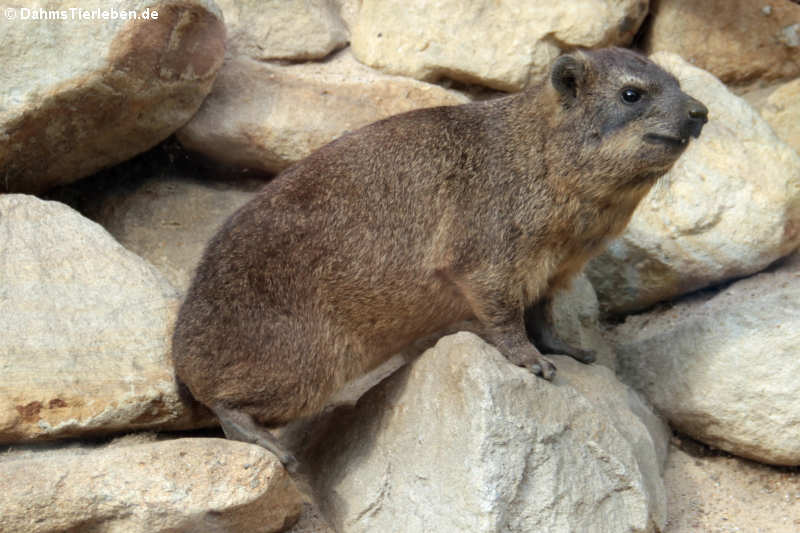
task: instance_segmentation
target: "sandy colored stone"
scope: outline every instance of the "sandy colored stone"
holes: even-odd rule
[[[607,250],[589,264],[587,272],[596,290],[603,309],[615,313],[637,310],[700,288],[755,273],[800,246],[800,155],[777,137],[768,124],[745,101],[731,93],[713,76],[687,63],[673,54],[657,54],[652,58],[678,77],[684,90],[706,104],[710,110],[709,119],[699,139],[693,141],[669,173],[664,176],[637,208],[628,227],[621,237],[611,242]]]
[[[364,396],[355,411],[333,424],[334,428],[310,463],[322,511],[338,531],[500,532],[655,531],[666,519],[664,494],[654,439],[664,439],[663,429],[655,437],[630,409],[628,389],[616,380],[612,372],[600,365],[586,366],[567,357],[553,357],[560,372],[553,384],[509,363],[497,350],[467,332],[442,338],[437,345]]]
[[[228,33],[228,53],[245,55],[258,60],[306,60],[322,58],[347,44],[349,36],[336,4],[331,0],[215,0],[223,12]]]
[[[502,2],[491,0],[453,0],[430,2],[423,0],[364,0],[361,4],[356,23],[351,29],[353,54],[363,63],[386,72],[431,81],[448,78],[470,83],[475,83],[506,91],[518,91],[531,80],[541,79],[552,60],[564,49],[576,47],[597,47],[628,44],[648,12],[648,0],[615,0],[607,3],[588,0],[565,2],[518,0]]]
[[[796,468],[776,467],[753,462],[710,449],[682,436],[673,440],[664,476],[664,481],[667,489],[669,518],[664,533],[736,533],[743,532],[774,533],[793,533],[800,530],[800,470]]]
[[[148,427],[185,427],[209,422],[206,416],[184,403],[178,392],[169,356],[171,325],[179,304],[177,292],[153,266],[122,247],[104,229],[59,202],[45,202],[30,196],[13,194],[0,196],[0,314],[4,328],[0,340],[0,443],[106,433]]]
[[[162,533],[228,532],[267,533],[281,531],[295,521],[301,510],[301,496],[285,470],[274,456],[261,447],[222,439],[186,438],[146,444],[110,446],[105,448],[73,448],[29,454],[0,456],[0,478],[6,481],[0,495],[0,531],[35,533],[110,531],[117,533]]]
[[[782,85],[770,94],[760,111],[762,116],[769,124],[781,139],[800,153],[800,78]]]
[[[800,465],[800,384],[797,378],[800,373],[800,261],[791,261],[781,268],[737,282],[718,293],[696,295],[667,308],[629,317],[623,324],[615,328],[613,339],[618,355],[618,371],[625,381],[642,392],[674,428],[701,441],[739,456],[767,463],[783,465]]]
[[[800,75],[800,6],[788,0],[755,1],[751,0],[651,0],[651,24],[645,36],[645,48],[648,53],[663,51],[677,54],[694,65],[710,72],[726,83],[744,82],[755,79],[775,79]]]
[[[0,59],[4,72],[0,80],[0,192],[40,192],[56,185],[71,182],[144,151],[161,141],[189,120],[210,90],[224,57],[225,28],[219,10],[211,0],[93,0],[80,3],[80,10],[101,12],[156,11],[159,18],[146,20],[101,19],[85,20],[70,17],[70,9],[77,9],[75,2],[36,0],[3,7],[14,11],[17,18],[0,17]],[[38,14],[40,9],[63,13],[66,20],[23,20],[27,9]]]
[[[228,60],[222,70],[212,93],[192,121],[178,132],[178,138],[184,147],[224,162],[276,172],[343,134],[385,117],[418,108],[464,103],[468,99],[457,92],[414,80],[377,73],[354,60],[347,49],[324,63],[310,63],[294,65],[277,65],[257,62],[247,58],[236,58]]]
[[[78,197],[73,206],[85,216],[103,226],[119,243],[157,267],[183,295],[187,291],[197,265],[207,244],[219,228],[235,210],[252,198],[265,183],[259,180],[238,181],[224,180],[216,181],[191,177],[185,172],[160,169],[146,175],[132,176],[117,185],[110,179],[88,179],[60,190],[58,194],[66,199]]]
[[[581,274],[572,281],[571,287],[556,293],[553,302],[552,311],[553,329],[562,340],[575,347],[594,351],[596,355],[596,362],[612,369],[616,368],[616,357],[613,349],[604,336],[604,330],[599,321],[600,311],[597,296],[591,283],[585,274]]]

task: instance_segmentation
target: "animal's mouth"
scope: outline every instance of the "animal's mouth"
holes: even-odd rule
[[[688,143],[688,137],[681,138],[653,133],[648,133],[644,135],[644,141],[654,144],[664,144],[669,146],[678,148],[681,147],[685,147]]]

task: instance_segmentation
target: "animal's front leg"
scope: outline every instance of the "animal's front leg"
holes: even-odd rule
[[[476,317],[481,322],[481,333],[485,340],[493,345],[512,363],[526,368],[547,380],[552,380],[556,371],[555,365],[541,354],[529,340],[526,333],[522,297],[505,285],[495,285],[482,281],[472,281],[465,279],[457,283]],[[483,276],[489,279],[509,279],[498,276]]]

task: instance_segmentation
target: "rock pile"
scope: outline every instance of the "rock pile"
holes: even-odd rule
[[[4,75],[0,81],[0,411],[0,531],[269,532],[290,529],[311,494],[329,531],[654,532],[667,528],[667,505],[662,476],[670,427],[723,450],[769,464],[800,465],[800,257],[795,252],[800,245],[800,6],[788,0],[765,3],[622,0],[617,2],[439,2],[371,0],[218,0],[119,0],[81,3],[94,19],[69,18],[72,3],[55,1],[11,5],[0,22]],[[507,363],[493,347],[467,332],[449,336],[367,393],[355,408],[335,411],[326,422],[327,432],[303,457],[309,471],[293,477],[264,448],[222,439],[211,414],[191,399],[173,377],[169,343],[174,317],[205,243],[222,221],[256,192],[258,180],[210,180],[205,169],[228,164],[274,174],[349,130],[403,111],[492,97],[542,79],[551,60],[566,48],[637,45],[678,77],[685,91],[709,105],[711,118],[704,132],[638,209],[628,228],[555,303],[555,325],[567,341],[598,352],[598,364],[586,366],[556,355],[559,374],[551,384]],[[186,154],[155,146],[172,135],[202,165],[188,172],[174,161]],[[111,10],[160,13],[148,19],[102,18]]]

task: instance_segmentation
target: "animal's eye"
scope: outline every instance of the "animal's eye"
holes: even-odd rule
[[[639,90],[631,88],[624,88],[621,93],[621,97],[624,103],[631,104],[638,102],[641,98],[642,94]]]

